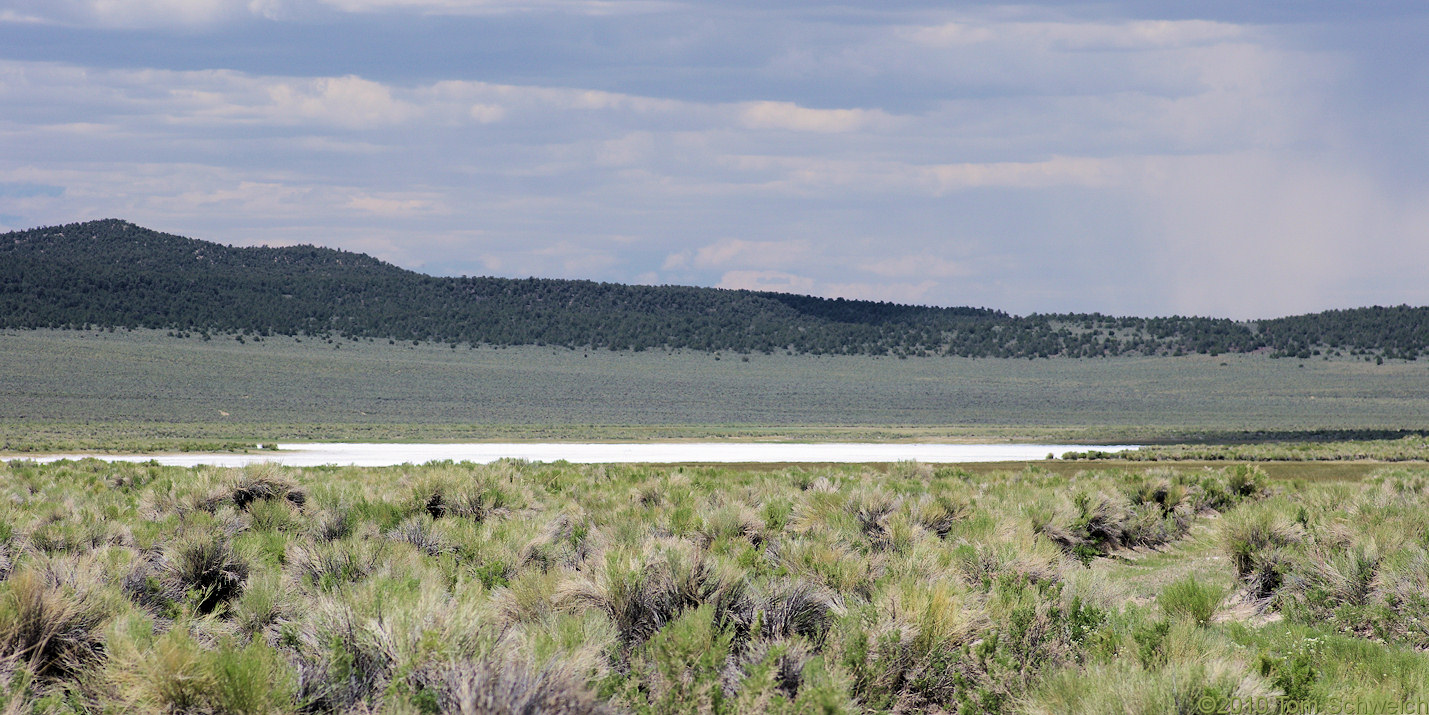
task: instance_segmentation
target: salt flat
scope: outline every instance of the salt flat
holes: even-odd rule
[[[465,444],[327,443],[278,444],[278,450],[247,454],[227,453],[197,453],[138,455],[50,455],[26,458],[43,462],[90,457],[111,461],[152,461],[171,466],[209,465],[227,467],[269,462],[298,467],[329,465],[376,467],[444,461],[487,463],[506,458],[546,462],[565,460],[574,463],[845,463],[915,461],[937,463],[1019,461],[1037,460],[1071,451],[1094,449],[1113,452],[1138,448],[1130,445],[1095,446],[1056,444],[900,444],[878,443],[469,443]]]

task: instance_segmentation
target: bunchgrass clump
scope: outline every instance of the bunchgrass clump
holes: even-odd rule
[[[1223,547],[1236,575],[1252,598],[1262,600],[1271,597],[1284,579],[1290,547],[1303,539],[1303,529],[1281,510],[1272,505],[1255,505],[1235,512],[1223,518],[1220,525]]]
[[[543,713],[551,715],[613,715],[617,710],[602,702],[580,674],[554,661],[537,667],[513,658],[490,657],[443,664],[433,664],[418,672],[413,679],[416,687],[412,699],[419,709],[445,713],[479,713],[485,715],[522,715],[528,713]]]
[[[56,583],[54,578],[39,568],[30,567],[13,574],[0,585],[0,662],[8,661],[26,666],[30,671],[41,676],[59,675],[74,672],[100,657],[103,652],[101,629],[110,613],[107,605],[96,592],[79,592]]]
[[[202,614],[207,614],[241,594],[247,579],[250,567],[248,561],[236,551],[231,539],[215,528],[201,528],[181,535],[165,554],[168,575],[187,594],[195,609]]]
[[[301,508],[306,502],[306,495],[290,478],[285,475],[280,467],[270,463],[254,465],[243,468],[232,482],[228,490],[228,497],[238,509],[245,510],[255,503],[270,500],[283,500]]]
[[[385,713],[975,713],[1185,711],[1200,699],[1294,695],[1323,709],[1333,693],[1390,693],[1401,701],[1429,694],[1420,650],[1429,643],[1429,476],[1410,468],[1356,483],[1272,484],[1257,469],[1166,467],[1059,475],[1037,467],[986,474],[926,465],[803,467],[759,472],[718,467],[502,463],[437,464],[386,469],[253,467],[241,470],[77,463],[0,465],[0,703],[7,712]]]
[[[1166,586],[1158,597],[1157,602],[1168,617],[1174,620],[1184,618],[1202,626],[1207,625],[1219,609],[1225,598],[1225,590],[1192,577],[1187,577]]]

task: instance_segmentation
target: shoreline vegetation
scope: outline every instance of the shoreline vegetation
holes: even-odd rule
[[[155,452],[259,452],[276,443],[350,442],[371,443],[592,442],[602,443],[673,442],[825,443],[837,442],[878,443],[1006,444],[1011,443],[1109,444],[1109,437],[1130,432],[1105,428],[950,427],[913,425],[651,425],[283,424],[118,422],[47,423],[0,421],[0,454],[81,452],[141,454]]]
[[[1429,605],[1422,585],[1429,581],[1429,469],[1384,467],[1357,481],[1278,481],[1256,467],[1075,464],[1077,473],[991,467],[986,471],[920,464],[759,469],[519,463],[381,468],[178,468],[88,461],[0,464],[0,707],[9,712],[437,713],[442,712],[673,713],[1050,713],[1173,712],[1188,703],[1211,702],[1207,712],[1231,712],[1233,702],[1277,703],[1282,712],[1332,711],[1347,702],[1370,707],[1429,701]]]
[[[1068,461],[1295,462],[1332,461],[1404,462],[1429,460],[1429,438],[1417,433],[1391,439],[1333,440],[1318,432],[1293,433],[1291,440],[1259,441],[1257,433],[1204,433],[1194,442],[1175,441],[1189,438],[1185,433],[1162,434],[1107,429],[1038,431],[1021,428],[1001,430],[883,426],[825,427],[706,426],[698,425],[667,426],[605,425],[554,428],[517,425],[210,425],[122,423],[44,424],[0,422],[0,457],[47,453],[141,454],[152,453],[258,453],[275,449],[277,443],[294,444],[327,442],[380,443],[489,443],[558,442],[619,443],[704,442],[754,443],[1012,444],[1140,442],[1137,451],[1107,452],[1092,449],[1053,455]],[[1139,440],[1107,439],[1138,434]]]
[[[1269,462],[1362,461],[1391,463],[1429,460],[1429,436],[1412,435],[1396,439],[1339,441],[1279,441],[1233,444],[1187,444],[1151,445],[1135,451],[1114,453],[1091,450],[1083,452],[1068,452],[1060,457],[1069,460],[1109,460],[1138,462],[1183,461],[1212,462]]]
[[[1388,434],[1396,438],[1339,440],[1345,431],[1309,431],[1276,435],[1278,439],[1264,441],[1264,432],[1207,432],[1196,434],[1108,428],[1039,430],[1026,428],[980,429],[909,426],[829,426],[593,425],[571,426],[484,425],[202,425],[167,423],[77,423],[43,424],[0,421],[0,458],[21,458],[27,455],[74,453],[110,454],[215,453],[256,454],[277,449],[277,443],[294,444],[338,442],[391,444],[528,443],[541,442],[636,443],[726,442],[730,443],[1039,444],[1140,443],[1138,450],[1113,452],[1091,449],[1051,455],[1066,461],[1163,462],[1306,462],[1331,461],[1396,462],[1429,461],[1429,436],[1410,430],[1362,431],[1358,434]]]

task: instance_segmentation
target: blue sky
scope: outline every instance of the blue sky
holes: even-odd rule
[[[840,5],[782,0],[715,2],[612,0],[0,0],[0,230],[113,216],[184,235],[240,245],[310,243],[359,250],[427,273],[562,277],[751,288],[929,304],[989,306],[1020,313],[1062,311],[1262,317],[1372,304],[1429,304],[1429,47],[1429,3],[1280,1],[951,3],[910,0]]]

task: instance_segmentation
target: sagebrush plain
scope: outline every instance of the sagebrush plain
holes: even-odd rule
[[[1024,360],[938,357],[899,359],[893,357],[586,350],[530,346],[495,349],[487,346],[287,338],[172,337],[162,331],[22,331],[0,332],[0,451],[59,451],[73,448],[134,450],[239,448],[260,441],[468,441],[526,439],[753,439],[887,441],[1175,442],[1346,434],[1376,435],[1429,424],[1429,364],[1393,360],[1380,365],[1347,358],[1301,360],[1254,355]]]
[[[1429,365],[1412,361],[1306,360],[1250,355],[1031,360],[581,350],[279,337],[183,336],[157,331],[21,331],[0,333],[0,452],[248,449],[270,441],[680,440],[1161,442],[1131,462],[1101,456],[1020,464],[730,465],[433,464],[387,468],[172,468],[146,464],[4,462],[0,473],[0,711],[55,713],[1126,713],[1375,712],[1429,705],[1429,452],[1419,427],[1429,423]]]
[[[1246,703],[1298,712],[1429,700],[1429,541],[1429,471],[1385,468],[1365,480],[1304,483],[1271,480],[1254,467],[1093,470],[1062,476],[1034,469],[980,473],[919,464],[750,471],[695,468],[452,463],[390,469],[183,469],[89,461],[42,465],[12,461],[0,473],[0,667],[6,712],[422,713],[975,712],[1004,713],[1245,712]]]

